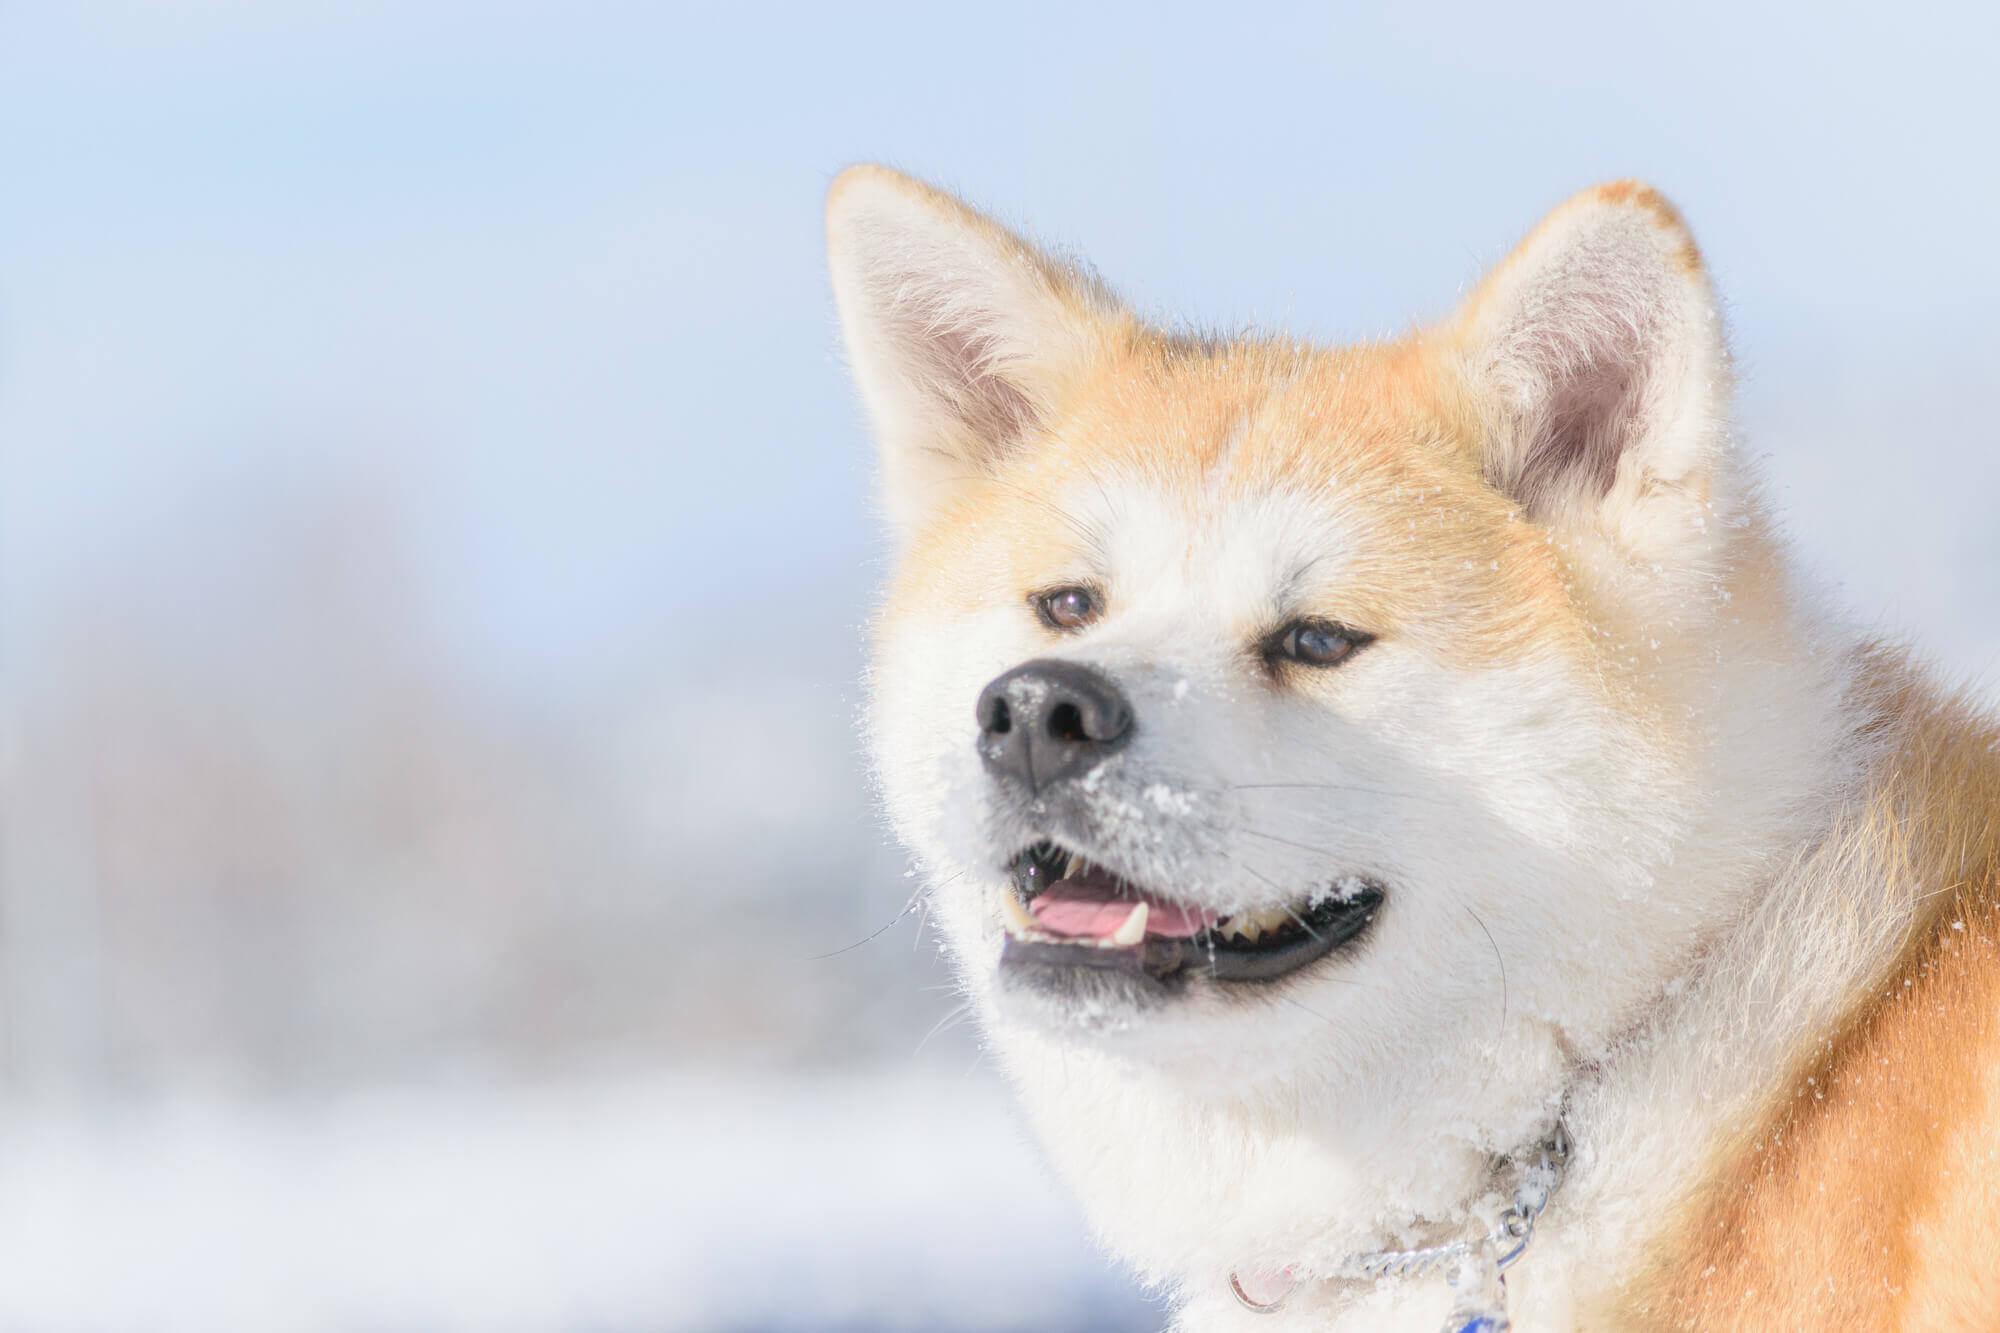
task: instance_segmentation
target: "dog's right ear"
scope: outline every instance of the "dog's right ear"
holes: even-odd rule
[[[988,472],[1046,422],[1065,393],[1105,352],[1121,323],[1119,305],[1099,283],[1072,268],[1052,261],[1006,230],[938,191],[881,166],[855,166],[840,174],[826,200],[829,264],[849,358],[880,444],[883,498],[892,523],[906,536],[965,481]]]

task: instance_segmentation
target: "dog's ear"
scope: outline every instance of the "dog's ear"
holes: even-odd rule
[[[1586,191],[1557,208],[1475,289],[1449,330],[1449,345],[1475,404],[1488,478],[1540,521],[1558,526],[1592,524],[1633,555],[1661,558],[1682,538],[1709,527],[1709,509],[1728,440],[1732,378],[1717,300],[1693,239],[1677,212],[1657,192],[1637,182],[1618,182]]]
[[[886,168],[860,165],[840,174],[826,201],[829,265],[849,359],[880,444],[883,496],[892,524],[907,534],[963,481],[986,472],[1048,420],[1064,392],[1101,357],[1121,322],[1118,303],[1091,277],[1044,256],[1012,234],[954,199]]]

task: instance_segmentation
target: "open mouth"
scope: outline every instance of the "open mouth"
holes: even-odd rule
[[[1362,933],[1384,897],[1381,885],[1356,877],[1344,877],[1299,903],[1226,915],[1157,894],[1050,842],[1040,842],[1022,851],[1012,862],[1012,890],[1003,894],[1004,943],[1001,966],[1024,970],[1088,968],[1133,973],[1164,981],[1187,974],[1219,981],[1266,981],[1285,976],[1333,952]]]

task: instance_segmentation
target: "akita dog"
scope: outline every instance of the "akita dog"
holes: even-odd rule
[[[827,204],[831,273],[852,368],[880,441],[882,494],[901,554],[876,630],[868,729],[888,812],[918,861],[965,990],[1048,1153],[1111,1250],[1175,1296],[1183,1329],[1810,1328],[1990,1328],[2000,1316],[2000,727],[1939,687],[1899,649],[1848,627],[1795,579],[1752,471],[1732,445],[1730,360],[1716,297],[1689,229],[1659,193],[1632,182],[1595,187],[1557,207],[1445,322],[1381,344],[1321,348],[1281,337],[1208,337],[1145,324],[1100,284],[935,190],[879,167],[838,177]]]

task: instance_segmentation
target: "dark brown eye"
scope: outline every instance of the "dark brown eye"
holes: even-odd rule
[[[1373,640],[1373,636],[1325,620],[1308,619],[1290,622],[1266,640],[1265,657],[1273,663],[1288,661],[1312,667],[1331,667],[1340,663]]]
[[[1096,620],[1101,613],[1100,598],[1089,588],[1072,586],[1059,588],[1033,595],[1030,599],[1043,623],[1050,628],[1063,631],[1079,630]]]

